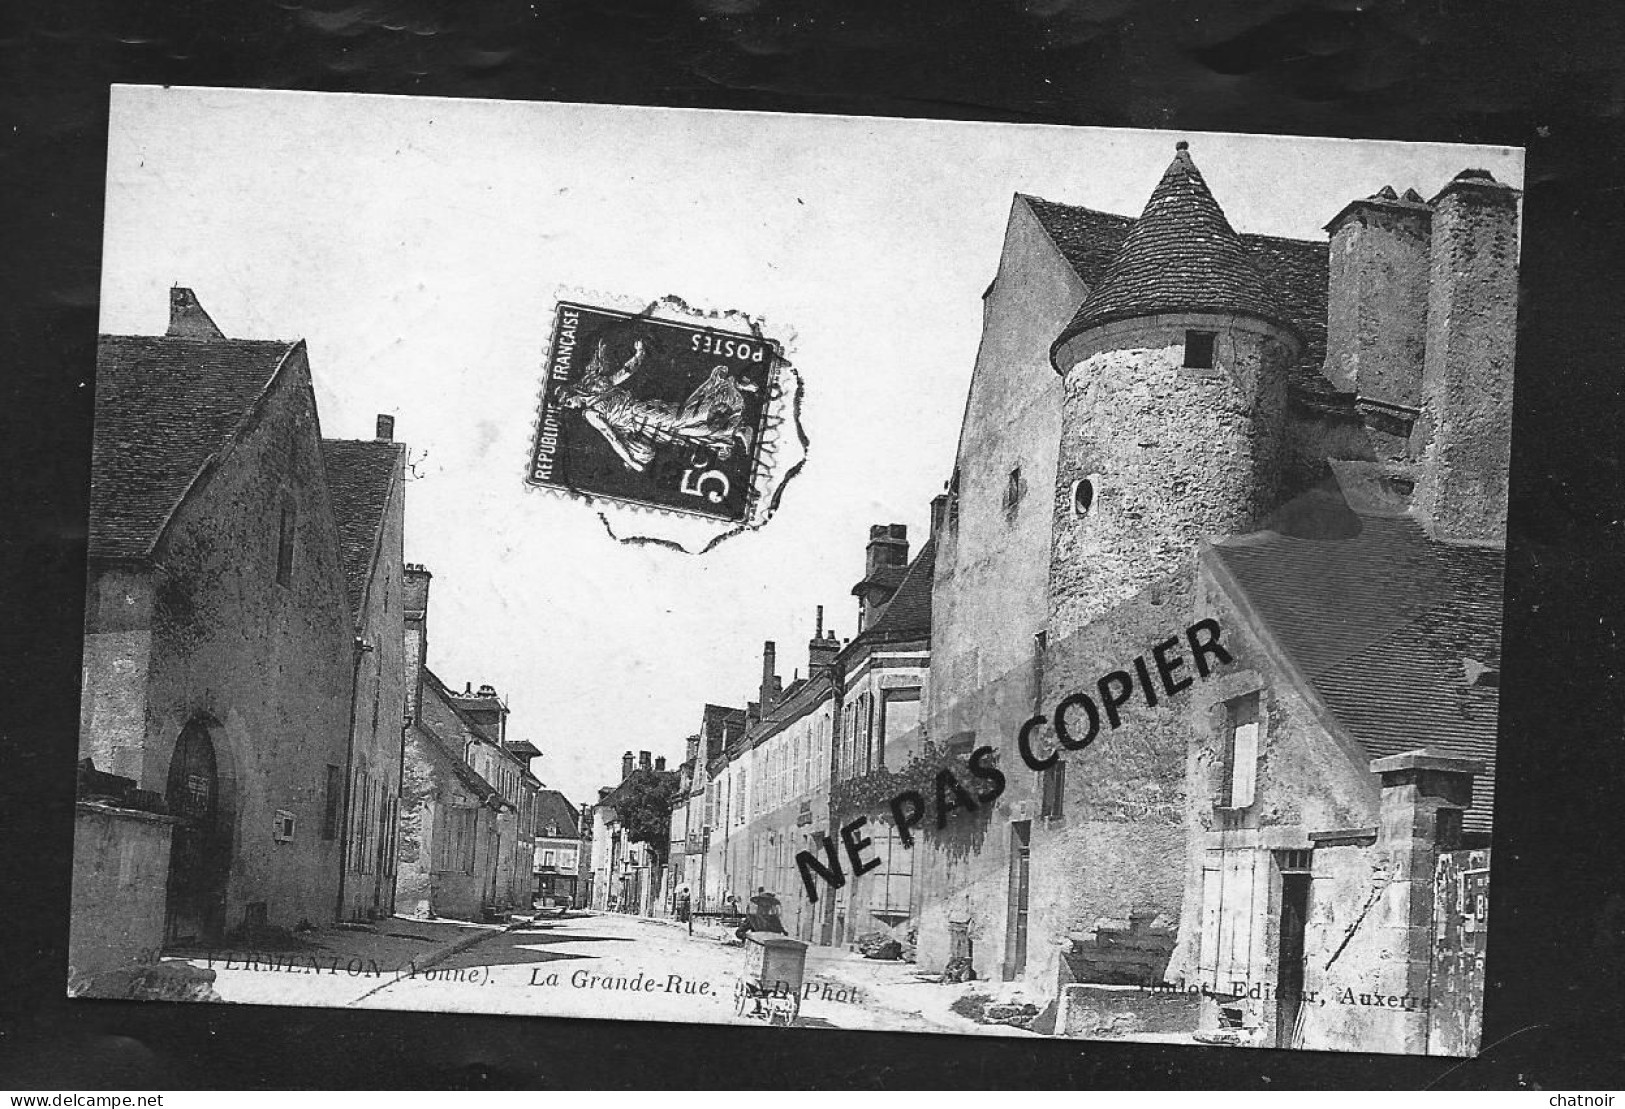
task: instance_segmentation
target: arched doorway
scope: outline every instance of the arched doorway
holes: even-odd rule
[[[225,882],[229,868],[229,841],[222,816],[221,782],[215,751],[206,723],[196,718],[183,729],[171,759],[164,796],[170,813],[180,819],[173,832],[166,896],[166,943],[211,942],[219,940],[223,923]]]

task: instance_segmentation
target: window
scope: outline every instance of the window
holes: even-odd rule
[[[1067,762],[1059,760],[1047,769],[1041,772],[1041,801],[1040,816],[1047,818],[1058,818],[1063,815],[1064,795]]]
[[[1253,804],[1259,748],[1259,694],[1255,692],[1227,702],[1222,771],[1218,792],[1220,807],[1235,809],[1245,808]]]
[[[1284,874],[1306,874],[1311,872],[1312,853],[1310,849],[1276,849],[1274,855],[1278,870]]]
[[[552,868],[556,867],[557,857],[557,853],[552,850],[545,850],[542,854],[542,864],[544,868]]]
[[[860,771],[866,773],[874,768],[874,698],[872,693],[863,693],[858,699],[856,710],[858,715],[857,722],[859,733],[857,744]]]
[[[276,569],[276,583],[285,586],[290,585],[294,550],[295,517],[292,505],[285,502],[281,510]]]
[[[1184,367],[1198,369],[1213,369],[1216,333],[1210,331],[1188,330],[1185,337],[1185,346]]]
[[[383,860],[385,876],[393,876],[396,872],[396,863],[398,851],[399,796],[392,796],[387,800],[385,820]]]
[[[277,810],[274,817],[273,828],[273,839],[277,842],[290,842],[294,839],[295,831],[295,818],[293,813],[283,810]]]
[[[910,743],[899,746],[902,741],[912,738],[911,734],[917,731],[920,712],[920,690],[915,688],[885,690],[882,695],[881,713],[876,744],[875,766],[887,767],[887,748],[892,748],[892,761],[895,766],[906,763],[915,744]]]
[[[1072,483],[1070,499],[1070,509],[1073,516],[1080,518],[1088,514],[1092,507],[1095,497],[1095,487],[1091,476],[1076,480]]]
[[[1019,465],[1009,471],[1004,499],[1004,510],[1008,516],[1013,516],[1023,498],[1026,487]]]
[[[322,839],[328,841],[336,838],[340,821],[343,784],[342,770],[339,766],[328,764],[326,770]]]
[[[458,816],[459,848],[459,860],[461,872],[465,874],[473,874],[475,869],[477,811],[471,808],[457,810]]]

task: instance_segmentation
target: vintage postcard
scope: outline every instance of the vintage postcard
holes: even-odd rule
[[[68,991],[73,995],[1466,1056],[1478,1051],[1488,935],[1523,156],[1517,149],[529,103],[117,86],[112,95]]]

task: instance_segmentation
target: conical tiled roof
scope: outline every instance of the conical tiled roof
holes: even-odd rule
[[[1291,326],[1289,314],[1285,312],[1213,196],[1188,152],[1187,143],[1179,142],[1175,156],[1113,261],[1058,340],[1057,345],[1088,329],[1114,321],[1162,313],[1185,312],[1240,313]]]

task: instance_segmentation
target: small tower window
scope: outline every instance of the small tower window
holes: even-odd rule
[[[1073,517],[1082,517],[1088,514],[1092,507],[1095,495],[1095,488],[1091,478],[1086,477],[1073,482],[1070,497],[1070,506]]]
[[[1007,515],[1013,515],[1019,506],[1026,488],[1019,465],[1009,472],[1004,500],[1004,509]]]
[[[1184,367],[1196,369],[1213,369],[1216,333],[1211,331],[1187,330],[1185,334],[1185,348]]]

